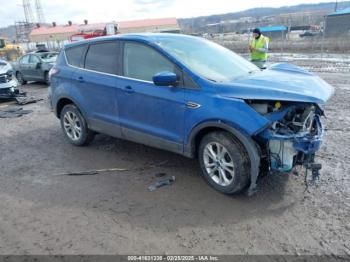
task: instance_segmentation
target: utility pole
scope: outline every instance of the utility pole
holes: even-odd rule
[[[327,16],[324,16],[324,20],[323,31],[322,37],[321,48],[321,59],[323,59],[324,47],[325,36],[326,32],[327,24]]]
[[[33,13],[31,7],[30,1],[28,0],[23,0],[22,3],[24,11],[26,23],[30,24],[34,23],[34,18]]]
[[[335,10],[334,10],[336,13],[338,5],[338,0],[336,0],[335,3]]]
[[[45,23],[45,19],[42,7],[41,2],[40,0],[35,0],[35,5],[37,17],[37,21],[39,24],[43,24]]]

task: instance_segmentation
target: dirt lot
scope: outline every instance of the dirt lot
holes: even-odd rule
[[[321,76],[336,87],[336,92],[326,109],[327,117],[325,121],[328,128],[324,144],[318,158],[324,166],[319,187],[305,192],[304,177],[292,175],[274,175],[263,178],[260,182],[258,194],[250,198],[242,194],[231,197],[215,192],[201,179],[196,161],[163,151],[99,135],[90,146],[81,148],[70,145],[64,139],[58,121],[49,110],[46,103],[47,86],[39,84],[30,84],[22,88],[31,94],[45,99],[44,101],[23,107],[35,112],[15,119],[0,119],[0,254],[173,254],[325,254],[350,255],[350,73],[321,73]],[[171,186],[149,193],[147,187],[156,180],[155,174],[160,172],[176,176],[176,182]],[[60,173],[104,168],[125,168],[126,170],[83,176],[67,176]]]

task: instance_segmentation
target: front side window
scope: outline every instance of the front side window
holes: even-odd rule
[[[20,63],[23,64],[28,64],[29,62],[29,55],[27,55],[25,56],[20,59]]]
[[[87,47],[87,45],[81,45],[73,47],[72,47],[65,50],[65,52],[68,64],[69,64],[76,67],[82,67],[82,59],[85,54]]]
[[[125,77],[147,81],[153,81],[153,76],[158,73],[166,71],[175,72],[175,67],[173,63],[172,63],[154,49],[138,43],[126,42],[124,48],[123,71]]]
[[[87,53],[85,63],[85,68],[87,69],[105,73],[118,74],[119,70],[118,66],[119,60],[119,42],[106,42],[104,43],[99,43],[91,45],[90,46]]]

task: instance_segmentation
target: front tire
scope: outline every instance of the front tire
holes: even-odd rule
[[[203,137],[198,150],[198,156],[203,178],[215,189],[220,192],[227,194],[233,194],[239,192],[249,184],[249,173],[250,169],[248,156],[244,148],[230,133],[222,131],[218,131],[210,133]]]
[[[93,140],[95,133],[89,129],[86,122],[84,118],[76,106],[72,104],[67,104],[62,110],[60,116],[61,126],[64,134],[67,140],[71,143],[78,146],[83,146],[89,144]]]
[[[24,81],[23,74],[21,72],[17,72],[16,74],[16,78],[20,85],[24,85],[28,82],[25,80]]]

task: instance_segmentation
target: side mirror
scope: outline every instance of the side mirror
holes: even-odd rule
[[[39,62],[36,64],[36,69],[40,69],[42,64],[43,63]]]
[[[155,85],[160,86],[176,86],[178,82],[176,74],[168,71],[164,71],[156,74],[153,77],[153,81]]]

